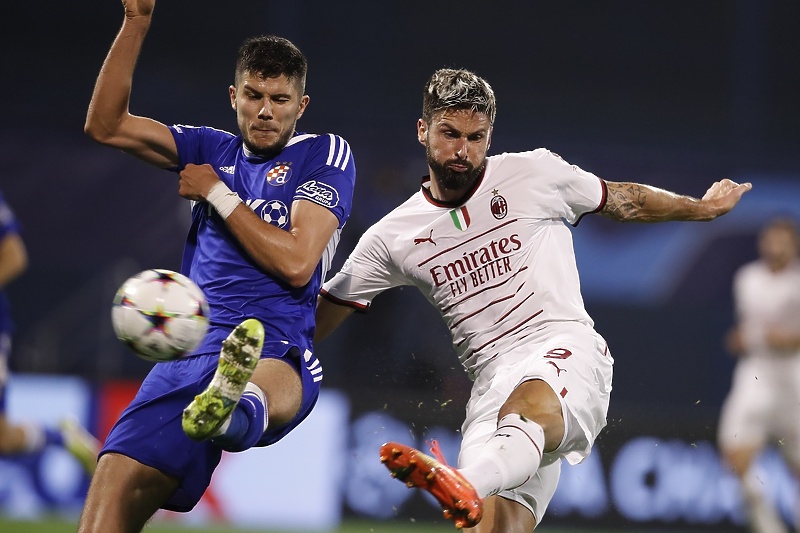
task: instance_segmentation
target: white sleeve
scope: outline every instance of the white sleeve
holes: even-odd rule
[[[365,232],[339,272],[322,286],[322,294],[338,303],[351,306],[361,310],[367,310],[375,296],[392,287],[412,284],[401,273],[393,261],[385,243],[379,234],[380,224],[376,224]]]
[[[557,213],[571,224],[576,226],[583,215],[599,211],[605,205],[607,193],[605,182],[597,176],[565,161],[559,155],[545,150],[539,161],[543,168],[544,172],[552,182],[557,191],[558,205],[552,207],[561,211]]]

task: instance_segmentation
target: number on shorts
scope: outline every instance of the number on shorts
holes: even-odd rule
[[[570,350],[562,348],[556,348],[548,351],[544,358],[557,359],[566,359],[572,355],[572,353]]]

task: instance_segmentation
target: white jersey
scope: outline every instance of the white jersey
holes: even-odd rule
[[[800,350],[782,351],[769,348],[765,340],[765,331],[770,328],[792,331],[800,331],[800,261],[775,274],[761,260],[744,265],[737,273],[734,280],[734,293],[738,323],[743,335],[746,354],[736,363],[731,390],[723,405],[718,431],[719,442],[724,448],[735,449],[743,447],[757,448],[776,440],[781,440],[781,451],[800,465],[800,420],[796,412],[800,399]]]
[[[402,285],[415,285],[440,312],[451,331],[456,352],[472,378],[484,364],[552,323],[577,322],[592,327],[594,323],[584,308],[570,230],[563,221],[576,225],[582,215],[602,209],[606,196],[605,183],[596,176],[564,161],[546,148],[522,153],[507,153],[487,158],[486,170],[466,201],[458,205],[439,202],[432,197],[426,183],[417,193],[370,228],[363,236],[339,273],[323,286],[323,291],[335,301],[366,309],[377,294],[389,288]]]
[[[734,291],[737,319],[743,335],[746,353],[750,357],[785,357],[792,354],[771,349],[766,345],[765,332],[771,328],[783,331],[793,332],[800,331],[800,262],[796,261],[781,271],[776,273],[771,271],[763,261],[755,261],[744,266],[738,271],[734,279]],[[800,356],[800,352],[796,351],[795,355]]]

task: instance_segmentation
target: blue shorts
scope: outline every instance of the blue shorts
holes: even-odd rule
[[[181,418],[184,408],[210,383],[217,366],[218,354],[206,354],[156,364],[145,379],[132,402],[124,411],[111,430],[100,453],[119,453],[180,480],[180,486],[161,507],[170,511],[188,512],[198,503],[209,484],[214,470],[220,461],[222,450],[208,441],[196,442],[187,437],[182,430]],[[301,376],[303,395],[300,410],[290,423],[267,431],[256,446],[266,446],[280,440],[309,415],[318,399],[321,373],[318,361],[307,351],[305,358],[297,347],[288,349],[285,343],[265,343],[261,358],[280,358],[291,364]]]

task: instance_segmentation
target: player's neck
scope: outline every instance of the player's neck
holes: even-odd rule
[[[432,197],[439,202],[448,203],[458,203],[474,190],[477,182],[481,179],[482,174],[477,176],[470,182],[461,187],[455,188],[446,188],[442,186],[439,180],[432,170],[430,174],[429,190]]]
[[[445,189],[437,184],[435,179],[431,179],[430,189],[431,195],[435,200],[446,203],[451,203],[461,198],[469,188],[465,188],[464,190],[457,190]]]

